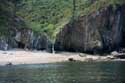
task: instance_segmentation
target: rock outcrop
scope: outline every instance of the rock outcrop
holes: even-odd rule
[[[51,41],[49,39],[46,35],[42,34],[37,34],[32,31],[33,30],[27,29],[21,29],[17,31],[15,31],[15,35],[12,35],[8,37],[1,37],[0,42],[0,50],[7,50],[15,48],[27,49],[32,50],[48,50],[46,51],[53,49],[51,48],[52,47],[51,45],[52,45]],[[50,47],[49,46],[51,46],[51,47]]]
[[[15,48],[29,49],[34,50],[46,50],[47,48],[47,51],[51,51],[51,46],[52,48],[51,44],[52,46],[51,42],[47,36],[43,33],[35,33],[33,30],[29,29],[29,28],[25,22],[21,17],[17,16],[15,12],[16,10],[16,6],[15,6],[18,1],[12,0],[1,0],[0,3],[0,50],[7,50]]]
[[[63,50],[64,51],[70,51],[81,52],[96,53],[105,52],[109,52],[113,50],[117,50],[120,48],[124,48],[125,46],[125,5],[117,5],[115,9],[111,4],[110,6],[103,8],[102,9],[87,16],[81,16],[76,20],[72,23],[67,24],[60,32],[57,36],[57,38],[55,44],[55,50],[59,51]]]
[[[33,30],[27,29],[22,29],[18,31],[17,30],[15,37],[14,37],[16,42],[18,43],[18,48],[30,49],[35,50],[33,49],[39,50],[43,50],[47,49],[48,45],[52,42],[50,42],[48,37],[46,35],[42,34],[37,34],[32,31]]]
[[[26,49],[33,50],[48,50],[46,51],[53,49],[51,48],[52,46],[51,47],[52,44],[50,40],[47,36],[48,35],[41,34],[37,34],[32,31],[33,30],[27,29],[20,29],[19,31],[15,32],[15,35],[7,37],[1,38],[0,43],[0,50],[6,50],[16,48]]]
[[[11,23],[8,21],[6,22],[10,23],[9,25],[11,26],[6,28],[3,32],[9,33],[7,35],[3,34],[2,37],[0,34],[0,50],[7,50],[15,48],[29,49],[32,50],[46,50],[50,52],[51,52],[52,46],[51,46],[52,44],[50,40],[47,35],[46,35],[43,33],[37,33],[32,30],[26,26],[25,22],[24,21],[21,17],[15,16],[13,16],[12,20],[11,18]]]

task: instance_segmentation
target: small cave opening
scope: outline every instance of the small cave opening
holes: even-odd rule
[[[24,49],[25,48],[25,44],[24,44],[20,42],[18,42],[18,48]]]

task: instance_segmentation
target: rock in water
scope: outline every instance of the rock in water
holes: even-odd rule
[[[58,51],[64,50],[67,51],[83,52],[94,53],[107,52],[111,52],[112,50],[116,50],[120,48],[121,47],[125,47],[125,42],[124,44],[125,38],[125,6],[123,5],[117,5],[115,10],[111,5],[109,6],[104,8],[99,11],[98,11],[94,13],[89,14],[91,15],[81,16],[77,19],[79,20],[76,20],[72,23],[67,24],[60,32],[57,36],[57,38],[55,44],[55,50]]]

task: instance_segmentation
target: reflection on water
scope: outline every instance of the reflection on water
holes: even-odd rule
[[[66,62],[62,63],[50,64],[32,65],[24,65],[9,67],[0,67],[0,83],[125,83],[125,62],[97,62],[93,63],[75,62]]]

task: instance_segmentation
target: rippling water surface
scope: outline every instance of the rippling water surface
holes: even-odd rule
[[[63,63],[46,64],[32,65],[22,65],[9,67],[1,66],[0,69],[0,83],[125,83],[125,62],[96,62],[92,63],[76,62],[65,62]]]

